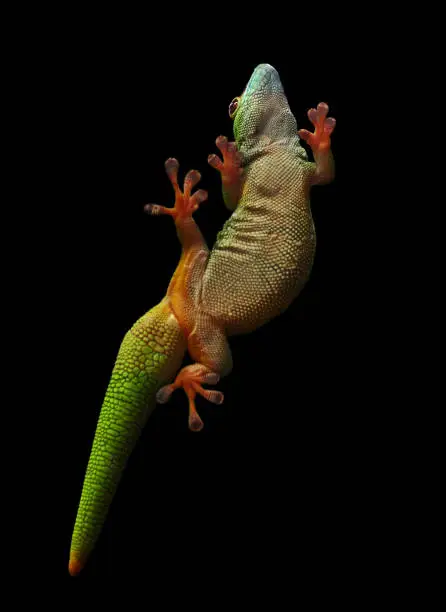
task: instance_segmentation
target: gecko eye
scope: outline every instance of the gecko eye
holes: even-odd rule
[[[231,119],[233,119],[238,108],[238,106],[240,98],[239,97],[235,97],[231,102],[229,106],[229,115]]]

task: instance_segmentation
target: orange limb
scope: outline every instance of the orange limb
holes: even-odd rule
[[[334,129],[337,121],[331,117],[327,117],[329,108],[326,103],[320,102],[316,110],[313,108],[308,111],[308,116],[315,129],[314,133],[309,132],[308,130],[302,129],[298,131],[298,135],[309,144],[312,149],[313,153],[318,153],[329,150],[331,146],[330,136]]]
[[[298,130],[299,137],[309,144],[312,150],[315,162],[315,170],[312,182],[314,184],[326,184],[330,182],[334,179],[335,169],[333,157],[331,151],[331,135],[336,125],[336,120],[332,117],[327,117],[329,106],[322,102],[318,104],[317,109],[312,108],[308,112],[308,116],[315,129],[314,134],[305,129]]]
[[[193,431],[200,431],[203,427],[203,423],[196,409],[195,400],[197,393],[212,403],[217,404],[221,404],[224,399],[223,393],[213,390],[204,389],[201,384],[216,384],[219,379],[219,375],[201,364],[193,364],[182,369],[177,376],[174,383],[165,386],[160,389],[157,394],[157,399],[158,403],[166,403],[170,398],[173,392],[177,389],[183,387],[189,401],[189,428]]]
[[[198,363],[186,367],[181,370],[173,383],[162,387],[157,394],[157,402],[166,403],[175,389],[182,387],[187,395],[189,403],[189,426],[192,431],[200,431],[204,425],[197,412],[195,401],[197,393],[212,403],[220,404],[223,400],[223,394],[217,391],[211,391],[203,388],[202,383],[215,384],[220,378],[216,372],[225,373],[232,365],[232,361],[224,333],[200,308],[200,298],[202,278],[206,267],[209,252],[205,241],[192,216],[199,206],[207,197],[207,193],[200,189],[191,196],[191,191],[200,179],[200,174],[194,170],[189,171],[184,179],[184,191],[179,188],[178,181],[179,162],[171,158],[165,163],[166,171],[175,191],[175,202],[172,208],[152,204],[146,205],[145,210],[151,214],[168,214],[174,218],[179,239],[182,245],[182,256],[168,287],[167,296],[169,306],[179,323],[188,342],[189,353]]]

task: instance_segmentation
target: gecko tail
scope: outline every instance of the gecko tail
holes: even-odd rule
[[[118,354],[99,417],[84,481],[72,537],[68,570],[71,576],[76,576],[83,568],[100,534],[114,496],[128,459],[140,436],[142,430],[156,403],[156,393],[160,386],[169,380],[179,368],[185,351],[185,339],[176,319],[163,301],[140,319],[125,336]]]
[[[72,576],[76,576],[83,569],[84,565],[77,557],[74,553],[70,553],[69,568],[69,574]]]

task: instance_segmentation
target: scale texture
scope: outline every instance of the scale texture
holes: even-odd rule
[[[85,477],[71,544],[70,571],[73,575],[80,570],[97,539],[128,458],[155,404],[155,391],[174,374],[180,365],[185,348],[184,338],[176,320],[164,304],[160,304],[138,320],[123,339],[105,396],[99,418]]]

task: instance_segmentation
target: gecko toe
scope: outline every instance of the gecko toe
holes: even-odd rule
[[[156,399],[158,403],[163,404],[168,402],[174,390],[174,386],[172,385],[165,385],[159,389],[156,395]]]
[[[194,432],[197,432],[202,430],[204,426],[203,422],[197,413],[191,413],[189,417],[189,429]]]

